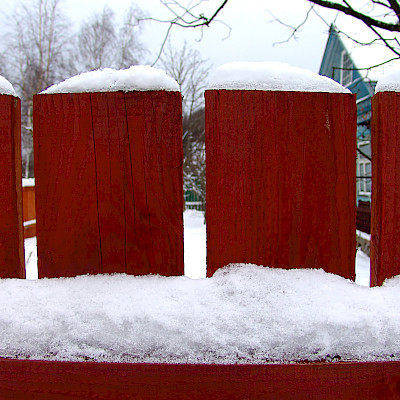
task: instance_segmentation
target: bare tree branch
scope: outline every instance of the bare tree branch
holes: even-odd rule
[[[324,0],[307,0],[310,2],[325,8],[336,10],[353,17],[363,22],[369,26],[371,26],[390,31],[396,32],[400,32],[400,26],[399,22],[395,23],[390,23],[376,19],[358,11],[349,6],[345,6],[341,4],[335,2]]]
[[[271,16],[275,19],[274,20],[273,22],[277,22],[286,27],[290,28],[292,31],[291,35],[285,40],[273,43],[273,46],[280,44],[285,43],[289,41],[293,38],[293,39],[297,39],[296,34],[300,29],[302,27],[303,27],[308,20],[309,16],[311,12],[314,8],[314,5],[310,5],[310,7],[306,14],[306,15],[303,21],[301,22],[296,26],[292,26],[283,22],[277,18],[270,12]]]
[[[395,0],[388,0],[390,4],[390,8],[396,13],[398,21],[400,21],[400,7],[399,3]]]

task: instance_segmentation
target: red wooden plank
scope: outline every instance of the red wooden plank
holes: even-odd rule
[[[37,208],[37,233],[39,277],[73,276],[88,273],[101,273],[124,272],[137,275],[151,273],[167,275],[183,275],[183,195],[181,166],[183,157],[181,134],[181,102],[180,93],[172,92],[146,92],[37,95],[34,99],[36,196]]]
[[[400,164],[398,156],[400,149],[400,119],[396,111],[400,104],[400,94],[392,92],[382,92],[375,95],[372,99],[372,131],[371,140],[373,161],[372,166],[372,186],[371,223],[371,286],[381,285],[385,279],[400,274],[400,246],[399,242],[400,228],[400,193],[399,189],[400,175]]]
[[[35,204],[35,187],[33,186],[22,187],[23,209],[23,221],[27,221],[36,219]]]
[[[101,258],[100,249],[96,192],[92,190],[96,183],[96,176],[92,127],[90,94],[72,95],[66,93],[56,95],[34,95],[34,143],[36,206],[38,261],[39,277],[75,276],[81,274],[98,272]]]
[[[332,363],[269,365],[203,365],[139,364],[76,362],[60,362],[17,360],[0,360],[0,391],[2,398],[23,399],[29,398],[42,399],[59,399],[70,398],[93,399],[252,399],[400,399],[400,362],[364,363]]]
[[[21,126],[20,99],[13,96],[5,95],[0,95],[0,211],[0,278],[25,278],[24,251],[23,244],[22,201],[21,137]]]
[[[177,92],[127,92],[126,97],[126,104],[128,131],[128,148],[130,152],[128,163],[127,174],[131,173],[132,184],[131,188],[135,206],[134,213],[135,226],[130,226],[130,235],[135,234],[135,240],[129,240],[130,245],[127,249],[127,257],[131,262],[130,269],[137,269],[143,273],[154,273],[158,271],[164,275],[184,275],[183,256],[183,177],[182,166],[183,162],[181,93]],[[150,249],[146,253],[142,253],[141,248]],[[140,265],[136,260],[142,259]]]
[[[206,92],[206,104],[207,198],[206,204],[207,226],[207,273],[210,277],[216,270],[230,263],[253,263],[266,266],[286,268],[321,268],[351,279],[355,278],[355,231],[356,201],[355,194],[356,118],[355,97],[349,94],[210,90]]]

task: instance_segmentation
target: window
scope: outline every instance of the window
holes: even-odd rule
[[[357,173],[358,179],[358,192],[361,194],[371,194],[371,176],[372,172],[371,167],[371,163],[369,160],[365,159],[360,159],[358,162],[358,169]]]
[[[341,84],[344,86],[348,86],[353,80],[353,64],[350,57],[349,56],[346,51],[342,51],[342,58],[341,69],[342,67],[341,74]]]

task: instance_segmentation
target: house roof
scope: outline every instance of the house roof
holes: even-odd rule
[[[377,81],[389,70],[395,66],[400,66],[400,61],[392,51],[380,41],[377,40],[377,36],[364,24],[354,20],[351,27],[348,26],[341,28],[333,24],[330,28],[335,30],[344,46],[351,58],[356,68],[360,69],[360,75],[372,81]],[[399,39],[400,42],[400,36],[395,34],[384,32],[383,35],[385,38],[390,37],[392,40]],[[395,45],[396,49],[400,50],[399,45]]]

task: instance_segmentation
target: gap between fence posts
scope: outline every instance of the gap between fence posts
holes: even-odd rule
[[[24,251],[22,213],[22,178],[21,155],[21,110],[20,99],[11,95],[4,94],[0,96],[0,211],[0,278],[25,278]]]
[[[75,276],[83,274],[110,273],[183,275],[183,188],[182,167],[183,159],[181,93],[172,91],[123,91],[103,93],[41,94],[34,96],[34,150],[35,161],[38,261],[39,277]]]
[[[351,279],[355,279],[355,263],[356,241],[355,231],[356,209],[356,114],[355,95],[347,93],[322,93],[246,90],[207,90],[205,94],[207,167],[206,171],[207,259],[207,275],[211,277],[216,270],[230,263],[252,263],[271,267],[290,268],[322,268],[326,271]]]
[[[371,286],[381,286],[384,280],[400,274],[400,180],[400,164],[399,160],[400,146],[400,119],[397,111],[400,106],[400,92],[379,92],[372,97],[372,131],[371,135],[372,157],[372,195],[371,218]]]

